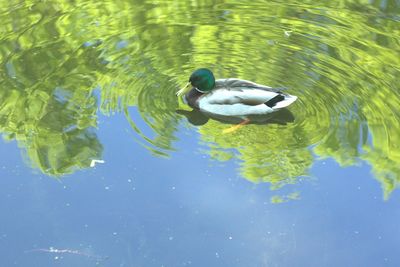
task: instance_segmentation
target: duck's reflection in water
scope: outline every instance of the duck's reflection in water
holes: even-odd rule
[[[207,123],[209,119],[213,119],[226,124],[237,124],[241,123],[244,119],[237,117],[221,116],[213,114],[206,114],[198,110],[194,110],[190,111],[186,110],[177,110],[176,112],[181,115],[185,116],[192,125],[199,126],[203,125]],[[295,118],[291,111],[287,109],[281,109],[279,111],[263,115],[255,115],[247,116],[248,121],[249,119],[249,124],[257,124],[261,125],[270,124],[287,125],[285,124],[294,122]]]

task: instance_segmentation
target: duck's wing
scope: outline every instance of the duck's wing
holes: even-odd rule
[[[199,100],[199,106],[200,110],[207,113],[225,116],[244,116],[252,114],[265,114],[270,113],[274,110],[265,104],[263,104],[278,94],[274,92],[252,89],[244,90],[228,88],[230,89],[220,88],[202,96]]]
[[[223,88],[233,90],[240,90],[255,89],[267,91],[272,92],[280,92],[286,90],[287,88],[282,87],[276,88],[258,84],[247,80],[238,79],[234,78],[230,78],[226,79],[220,79],[216,80],[216,89],[218,89]]]
[[[255,105],[262,104],[270,100],[280,94],[275,92],[263,90],[260,90],[252,88],[241,89],[241,87],[237,87],[233,88],[227,88],[229,89],[221,88],[215,89],[209,93],[201,97],[200,101],[204,102],[208,102],[209,104],[222,105],[241,104],[253,106]]]
[[[253,89],[249,88],[245,90],[235,89],[230,88],[228,89],[220,88],[204,95],[199,100],[199,109],[203,112],[225,116],[244,116],[258,114],[267,114],[279,109],[286,107],[295,101],[297,97],[285,94],[263,90]]]
[[[200,111],[201,111],[207,114],[212,114],[220,116],[245,116],[257,114],[267,114],[273,112],[274,110],[266,105],[262,104],[251,106],[239,103],[226,105],[214,104],[209,103],[200,101]]]

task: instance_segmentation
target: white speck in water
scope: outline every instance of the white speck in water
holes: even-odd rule
[[[106,185],[105,190],[109,190],[110,188],[111,187],[107,186]]]
[[[359,234],[359,231],[354,231],[354,234]]]
[[[174,186],[173,185],[172,190],[175,190],[177,188]]]
[[[219,258],[220,257],[218,252],[215,253],[216,258]]]
[[[287,37],[290,37],[292,33],[292,31],[284,31],[284,35]]]
[[[273,46],[271,45],[275,45],[275,41],[273,40],[267,40],[267,44]]]
[[[117,232],[113,232],[113,235],[116,236],[117,234]]]
[[[169,239],[171,241],[175,238],[171,236],[167,239]]]
[[[59,258],[60,257],[56,256],[55,255],[54,260],[58,260]]]
[[[130,179],[127,180],[129,184],[130,183],[133,181]]]
[[[234,238],[231,236],[229,236],[228,239],[231,240]]]
[[[70,205],[70,203],[66,203],[66,206],[69,207]]]
[[[96,166],[95,165],[98,163],[101,163],[102,164],[106,162],[103,160],[101,160],[93,159],[90,164],[90,168],[91,166],[92,168]]]

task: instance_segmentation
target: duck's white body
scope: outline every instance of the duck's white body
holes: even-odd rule
[[[190,102],[201,111],[205,113],[214,114],[222,116],[239,116],[243,117],[253,115],[261,115],[271,113],[288,106],[296,101],[297,97],[289,94],[282,93],[283,88],[274,88],[254,83],[250,81],[232,78],[227,79],[219,79],[215,81],[215,88],[210,92],[197,97],[194,102],[187,99],[190,105]],[[282,96],[283,99],[275,103],[270,107],[265,103],[278,95]],[[190,96],[190,92],[187,97],[188,99]]]

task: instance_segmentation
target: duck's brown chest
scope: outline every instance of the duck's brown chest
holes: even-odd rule
[[[198,91],[194,88],[191,89],[193,90],[191,90],[185,95],[185,99],[188,105],[193,108],[198,109],[199,109],[199,106],[198,101],[201,96],[204,95],[204,94]]]

